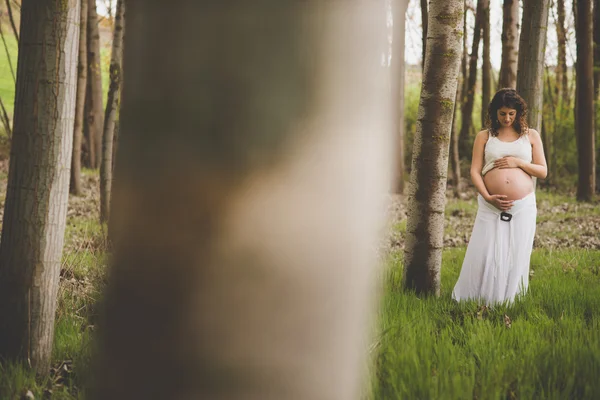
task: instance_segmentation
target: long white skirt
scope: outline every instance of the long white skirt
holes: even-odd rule
[[[478,195],[478,210],[475,222],[464,260],[459,278],[453,290],[452,297],[457,300],[472,299],[484,301],[489,305],[497,303],[512,302],[517,295],[525,293],[528,287],[530,259],[536,227],[536,219],[537,213],[535,191],[522,199],[514,201],[513,206],[508,212],[512,215],[512,219],[507,222],[500,219],[501,211],[483,199],[482,195]]]

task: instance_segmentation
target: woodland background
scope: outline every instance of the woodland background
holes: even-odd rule
[[[370,373],[362,396],[372,399],[414,398],[597,398],[600,394],[600,337],[600,210],[597,193],[600,188],[600,164],[596,161],[595,193],[578,193],[579,154],[575,119],[576,79],[576,2],[560,0],[550,1],[543,72],[542,136],[549,168],[548,179],[538,182],[538,223],[531,268],[531,288],[527,298],[510,307],[489,308],[476,302],[457,304],[450,300],[450,291],[456,281],[476,211],[476,193],[469,183],[470,151],[475,134],[486,122],[483,107],[499,84],[503,4],[510,1],[466,1],[466,34],[452,130],[456,152],[451,152],[443,234],[443,254],[440,297],[420,297],[404,289],[404,247],[407,233],[408,187],[414,139],[417,134],[418,112],[423,76],[425,1],[410,0],[406,10],[403,136],[403,163],[395,192],[390,194],[389,233],[379,249],[385,265],[381,278],[384,284],[368,368]],[[82,1],[87,9],[86,33],[85,64],[78,67],[87,75],[85,94],[78,93],[77,102],[83,117],[75,128],[81,135],[81,143],[72,153],[81,164],[72,168],[81,175],[72,175],[64,247],[61,264],[54,340],[47,372],[38,375],[24,362],[3,361],[0,365],[0,399],[39,398],[82,399],[89,384],[94,332],[98,321],[98,305],[107,282],[109,194],[113,151],[103,148],[103,140],[118,146],[118,88],[110,95],[117,2],[108,0]],[[0,198],[0,210],[4,210],[13,124],[21,0],[7,0],[0,5],[0,26],[3,47],[0,52]],[[589,83],[595,85],[595,138],[600,128],[600,103],[597,90],[600,73],[599,3],[594,1],[594,76]],[[388,43],[382,43],[382,69],[393,71],[394,49],[392,4],[388,2]],[[596,160],[600,154],[600,141],[595,139]],[[96,5],[98,12],[96,21],[92,9]]]

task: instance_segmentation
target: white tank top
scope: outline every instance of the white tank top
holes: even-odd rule
[[[522,134],[517,140],[510,142],[504,142],[489,133],[489,137],[485,146],[484,155],[485,166],[482,171],[482,176],[494,168],[494,162],[498,159],[507,156],[511,156],[519,158],[527,162],[532,162],[532,147],[529,139],[528,134]]]

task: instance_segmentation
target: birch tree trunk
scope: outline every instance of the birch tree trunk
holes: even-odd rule
[[[104,126],[102,154],[102,160],[100,168],[100,222],[107,222],[109,218],[111,191],[113,168],[113,141],[120,101],[122,74],[121,63],[122,65],[122,48],[124,29],[124,0],[117,0],[116,6],[115,21],[112,46],[110,69],[110,84],[106,108]]]
[[[385,221],[383,200],[391,182],[393,137],[389,76],[382,70],[380,48],[386,34],[384,3],[367,0],[338,1],[175,1],[147,0],[127,3],[127,32],[124,45],[124,77],[119,139],[110,222],[115,250],[99,336],[93,399],[358,399],[360,376],[366,361],[367,329],[372,314],[376,248]]]
[[[392,0],[393,20],[392,60],[390,68],[392,76],[391,80],[392,84],[393,96],[392,100],[395,125],[395,132],[397,141],[396,150],[396,165],[394,187],[395,193],[403,193],[405,184],[404,180],[405,168],[405,144],[404,140],[405,134],[405,98],[404,94],[405,88],[405,60],[404,56],[405,50],[405,16],[408,4],[407,0]]]
[[[469,133],[473,124],[472,117],[474,102],[475,88],[477,80],[477,66],[478,62],[479,46],[481,35],[482,12],[483,0],[478,0],[477,5],[475,19],[475,25],[473,35],[472,47],[469,62],[469,76],[467,86],[467,92],[466,99],[462,106],[462,123],[459,138],[459,152],[462,158],[471,159],[471,144],[469,138]]]
[[[414,144],[408,201],[408,211],[407,232],[405,248],[405,265],[404,284],[407,289],[414,290],[418,293],[439,295],[440,287],[440,272],[443,241],[444,211],[450,137],[457,86],[462,44],[464,4],[463,0],[449,0],[445,2],[430,2],[427,51]]]
[[[595,118],[594,87],[590,83],[594,80],[593,67],[593,45],[592,22],[592,0],[577,0],[576,25],[577,53],[576,76],[577,93],[575,115],[575,121],[577,138],[579,175],[577,193],[577,200],[582,201],[591,201],[595,192],[595,135],[594,122]]]
[[[482,37],[483,41],[482,58],[482,89],[481,112],[481,127],[485,127],[487,118],[487,110],[491,97],[491,67],[490,44],[490,4],[489,0],[483,0],[482,7]]]
[[[77,69],[77,52],[79,29],[79,1],[37,0],[22,0],[21,21],[13,138],[0,250],[0,356],[10,359],[19,359],[27,362],[40,373],[45,374],[49,368],[54,329],[54,322],[67,207],[72,147]]]
[[[528,123],[531,128],[541,131],[541,124],[543,100],[543,74],[547,27],[548,21],[549,4],[550,0],[524,0],[522,23],[522,31],[520,37],[517,82],[517,91],[526,102],[528,106]]]
[[[519,34],[518,30],[519,20],[519,0],[504,0],[503,5],[502,49],[502,55],[500,72],[498,85],[498,89],[507,87],[515,89],[517,81],[517,68],[518,56]]]
[[[82,193],[81,180],[81,155],[84,119],[85,115],[84,110],[87,80],[87,8],[88,0],[79,0],[80,4],[79,47],[78,55],[77,82],[75,116],[73,134],[73,145],[70,182],[70,192],[75,195],[79,195]]]
[[[565,15],[565,4],[564,0],[557,0],[557,17],[556,26],[558,50],[557,55],[556,80],[556,90],[557,100],[561,101],[566,107],[570,102],[570,94],[568,82],[566,55],[566,38]]]
[[[98,18],[96,10],[96,0],[88,0],[88,35],[87,39],[88,61],[88,81],[86,99],[86,128],[89,156],[89,167],[94,169],[99,168],[101,162],[102,146],[102,139],[104,115],[100,52],[100,41],[98,23]]]

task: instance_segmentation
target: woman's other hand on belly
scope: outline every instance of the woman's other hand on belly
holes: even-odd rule
[[[496,195],[491,195],[487,198],[485,200],[489,203],[491,204],[495,207],[503,211],[507,211],[508,210],[512,207],[513,203],[514,200],[507,200],[508,196],[506,195],[494,194]]]
[[[520,159],[515,157],[509,156],[508,156],[498,159],[494,162],[494,168],[504,169],[507,168],[520,168],[523,162],[524,161]]]

